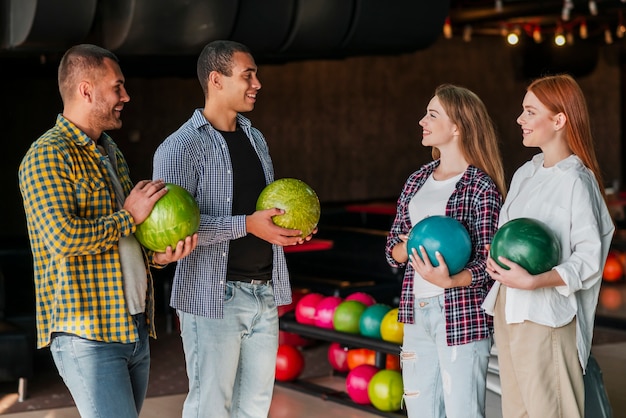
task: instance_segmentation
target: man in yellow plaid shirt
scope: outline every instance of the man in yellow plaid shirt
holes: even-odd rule
[[[144,180],[133,186],[125,157],[105,131],[122,127],[120,116],[125,104],[130,100],[116,56],[108,50],[92,45],[83,44],[70,48],[61,59],[58,74],[59,89],[63,103],[63,113],[58,115],[55,125],[32,144],[19,167],[19,182],[24,204],[34,264],[37,324],[37,344],[39,348],[49,346],[57,368],[72,395],[82,417],[137,418],[147,390],[150,363],[149,336],[155,337],[153,289],[149,266],[159,267],[187,256],[197,245],[197,233],[160,254],[144,250],[134,238],[135,227],[145,220],[158,200],[167,192],[164,182]]]

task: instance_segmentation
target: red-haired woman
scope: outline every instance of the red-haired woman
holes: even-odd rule
[[[534,218],[544,222],[559,236],[562,251],[559,264],[548,272],[532,275],[521,266],[504,258],[498,260],[511,269],[502,268],[490,257],[487,264],[487,271],[496,282],[483,305],[494,317],[494,336],[498,353],[502,393],[503,417],[564,417],[569,418],[584,417],[584,392],[583,375],[590,353],[594,318],[601,282],[602,271],[614,231],[614,226],[605,202],[601,176],[594,150],[586,101],[578,84],[569,74],[542,77],[530,84],[523,100],[523,110],[516,122],[521,126],[524,146],[541,148],[541,152],[517,170],[500,213],[499,225],[512,219],[524,217]]]

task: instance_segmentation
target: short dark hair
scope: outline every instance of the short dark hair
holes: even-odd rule
[[[204,47],[197,61],[197,75],[205,96],[208,94],[208,77],[211,72],[215,71],[226,76],[232,76],[232,59],[235,52],[243,52],[252,55],[250,49],[246,46],[238,42],[227,40],[217,40],[211,42]]]
[[[72,47],[65,52],[60,62],[58,70],[58,84],[60,93],[63,100],[67,97],[73,86],[76,82],[79,74],[97,69],[102,67],[105,57],[119,63],[117,56],[110,51],[101,47],[90,44],[80,44]]]

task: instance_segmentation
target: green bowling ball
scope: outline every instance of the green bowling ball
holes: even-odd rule
[[[496,233],[491,244],[490,253],[491,258],[504,268],[509,268],[497,260],[500,255],[520,265],[532,275],[540,274],[551,269],[559,263],[561,254],[560,242],[558,238],[546,224],[538,220],[530,218],[518,218],[509,221],[500,227]]]

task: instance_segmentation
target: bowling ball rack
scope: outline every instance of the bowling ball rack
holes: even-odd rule
[[[297,334],[303,337],[330,342],[337,342],[345,346],[371,349],[376,352],[375,366],[383,370],[387,354],[400,355],[400,345],[382,340],[354,334],[350,334],[328,329],[297,323],[294,312],[289,312],[281,317],[279,323],[280,330]],[[371,405],[356,404],[345,391],[340,391],[300,379],[283,383],[277,380],[276,384],[297,391],[362,410],[378,416],[395,418],[406,417],[405,411],[388,412],[379,410]]]

